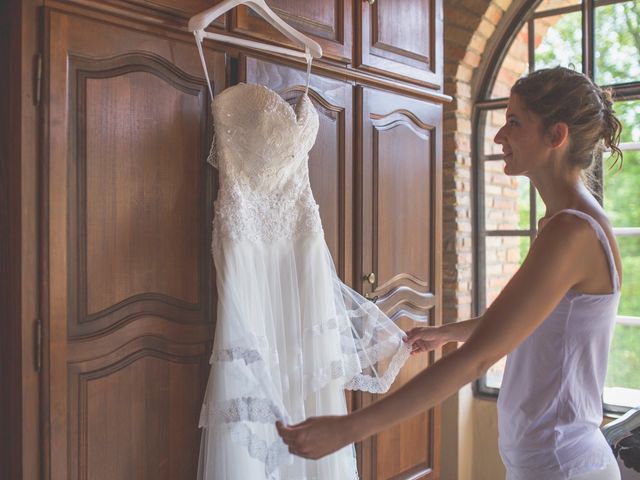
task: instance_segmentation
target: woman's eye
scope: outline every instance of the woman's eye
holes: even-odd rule
[[[511,120],[507,122],[508,126],[516,126],[517,124],[518,123],[514,120]]]

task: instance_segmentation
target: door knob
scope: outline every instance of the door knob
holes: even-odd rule
[[[364,276],[364,279],[369,283],[372,285],[375,284],[376,278],[376,277],[375,273],[372,272],[367,275]]]
[[[367,0],[369,4],[370,5],[372,6],[375,2],[377,0]]]

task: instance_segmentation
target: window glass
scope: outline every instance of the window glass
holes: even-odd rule
[[[640,78],[640,3],[636,0],[632,0],[623,2],[595,7],[595,83],[606,85],[617,83],[636,81]]]
[[[481,118],[480,123],[482,127],[482,142],[483,146],[482,151],[484,156],[491,155],[498,155],[503,153],[500,145],[495,143],[493,140],[498,131],[505,123],[506,108],[500,108],[502,109],[488,110],[481,113]]]
[[[640,285],[640,236],[617,236],[617,242],[622,262],[623,281],[622,283],[621,296],[618,314],[622,316],[629,316],[640,317]],[[640,351],[640,336],[639,335],[637,346]],[[640,329],[638,329],[638,336],[640,333]]]
[[[614,227],[640,227],[640,151],[625,151],[622,167],[617,166],[609,167],[605,166],[603,170],[604,184],[604,207]]]
[[[525,259],[530,246],[530,240],[528,236],[504,236],[500,237],[486,237],[485,250],[486,305],[488,306],[497,296]],[[500,360],[489,369],[485,376],[486,385],[491,388],[500,388],[506,360],[506,356]]]
[[[516,230],[529,228],[529,212],[530,208],[529,195],[529,181],[526,177],[518,176],[509,176],[504,173],[504,161],[485,161],[484,170],[484,193],[485,231],[498,230]]]
[[[485,306],[490,305],[514,274],[521,264],[529,247],[529,236],[486,236],[485,241]]]
[[[631,321],[627,322],[620,322],[615,326],[609,358],[609,363],[604,392],[604,403],[628,407],[637,407],[640,403],[640,322]]]
[[[577,11],[560,15],[543,17],[535,20],[534,25],[535,35],[537,39],[535,49],[535,69],[554,67],[559,65],[582,71],[582,15],[581,11]]]
[[[549,10],[571,6],[579,6],[582,2],[579,0],[542,0],[536,9],[536,12],[541,12]]]

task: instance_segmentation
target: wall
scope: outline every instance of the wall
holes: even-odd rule
[[[505,12],[511,4],[511,0],[452,0],[444,2],[445,72],[445,93],[454,96],[454,101],[445,106],[444,123],[444,189],[443,193],[444,247],[443,267],[444,321],[451,322],[472,317],[472,261],[472,211],[473,205],[472,192],[471,131],[472,91],[477,81],[475,74],[488,44]],[[497,450],[497,420],[495,400],[474,397],[471,386],[467,385],[443,404],[442,480],[498,480],[504,478],[504,469]]]

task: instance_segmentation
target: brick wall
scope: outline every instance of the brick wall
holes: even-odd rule
[[[475,71],[479,65],[488,42],[512,0],[449,0],[444,2],[444,24],[445,92],[455,99],[444,108],[443,161],[444,185],[443,191],[444,249],[443,263],[444,321],[448,322],[468,318],[472,315],[473,262],[472,237],[472,202],[471,121],[472,100],[471,95]]]

